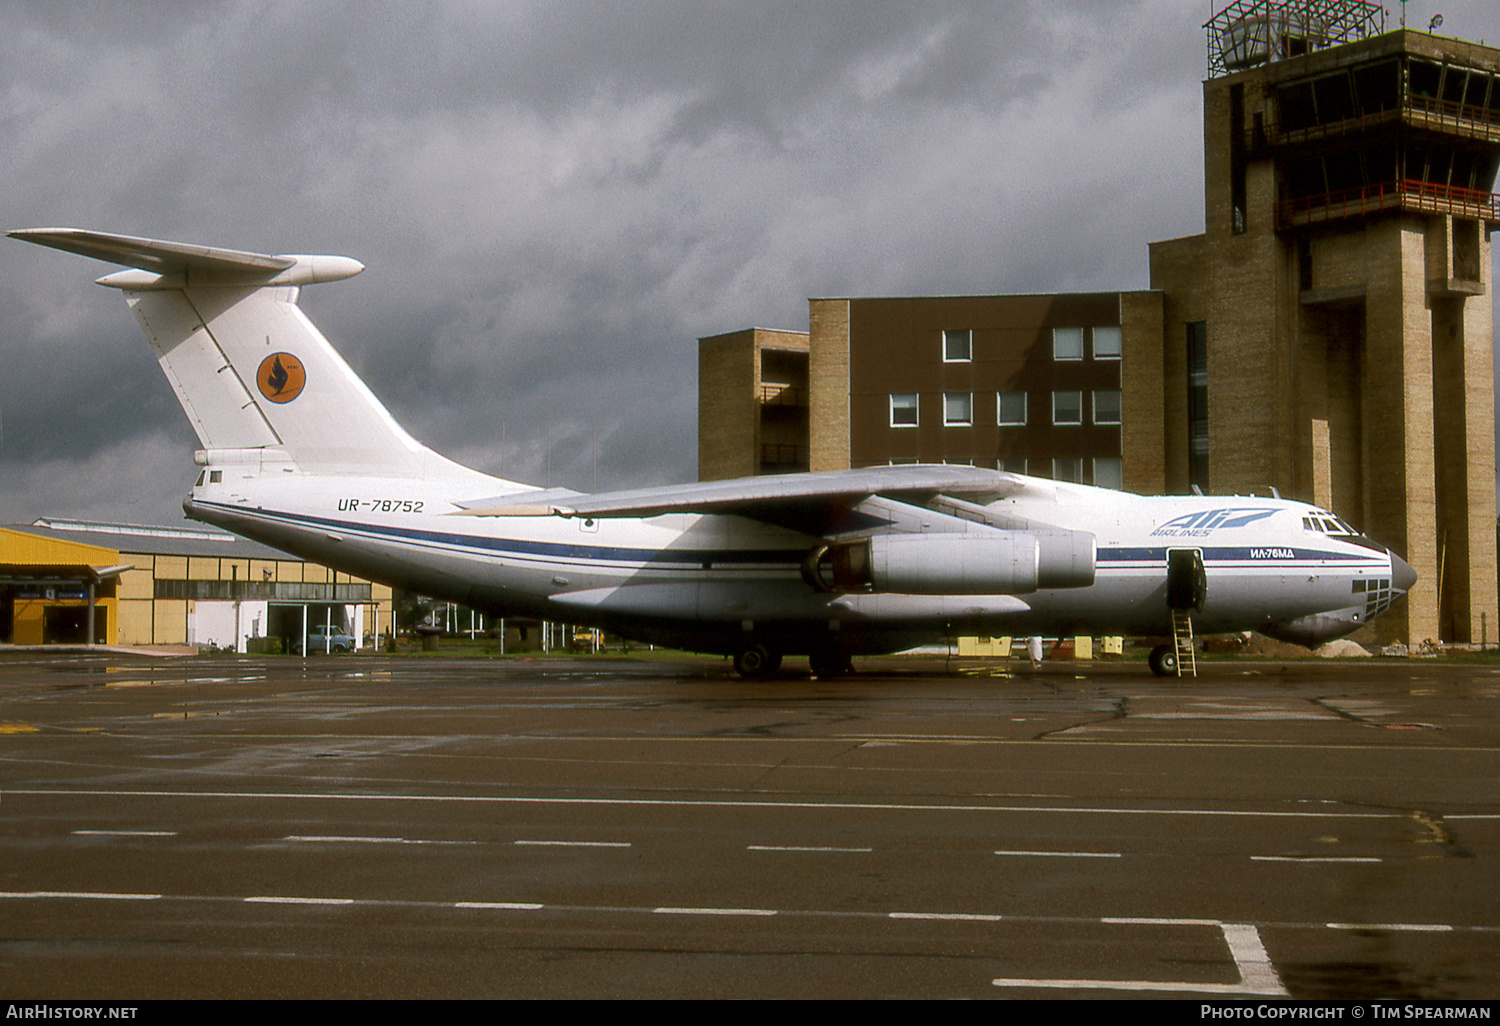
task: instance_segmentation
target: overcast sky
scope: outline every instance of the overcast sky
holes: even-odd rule
[[[588,489],[693,480],[696,466],[696,338],[755,325],[806,330],[808,297],[1141,289],[1148,286],[1147,243],[1202,232],[1201,88],[1211,5],[1200,0],[1081,2],[611,0],[469,3],[166,2],[134,3],[0,2],[0,227],[70,226],[258,251],[348,254],[369,268],[354,280],[304,289],[302,306],[414,435],[459,461],[523,481]],[[118,292],[91,284],[109,265],[0,239],[0,523],[51,515],[157,523],[178,522],[197,441]],[[1470,0],[1408,4],[1411,28],[1442,12],[1444,34],[1500,42],[1500,3]]]

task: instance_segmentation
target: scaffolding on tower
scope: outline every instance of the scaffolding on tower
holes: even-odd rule
[[[1381,5],[1363,0],[1236,0],[1216,13],[1204,26],[1208,39],[1208,77],[1212,78],[1384,33],[1385,11]]]

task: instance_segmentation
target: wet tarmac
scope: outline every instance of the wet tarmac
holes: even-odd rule
[[[870,661],[849,679],[743,682],[720,660],[477,660],[381,657],[237,659],[0,652],[0,988],[9,998],[434,997],[649,997],[987,998],[1094,997],[1495,998],[1500,978],[1500,666],[1413,660],[1202,664],[1198,679],[1155,679],[1142,663],[1047,664],[1041,669],[935,659]]]

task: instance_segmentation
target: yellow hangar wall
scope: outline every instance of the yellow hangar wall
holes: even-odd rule
[[[37,645],[45,643],[51,610],[84,610],[88,604],[85,580],[97,570],[117,567],[122,561],[116,551],[104,547],[37,536],[0,527],[0,590],[8,600],[4,603],[10,639],[17,645]],[[95,638],[112,638],[118,627],[118,608],[115,580],[106,578],[95,585]],[[78,580],[78,587],[60,582]]]
[[[244,650],[248,639],[299,633],[303,626],[330,622],[348,627],[357,639],[389,633],[394,618],[392,588],[287,556],[230,536],[192,529],[164,529],[42,520],[34,524],[0,529],[0,642],[22,645],[85,641],[87,632],[80,610],[86,607],[87,580],[95,579],[94,643],[130,646],[214,644]],[[254,555],[198,554],[191,549],[243,548]],[[105,538],[121,542],[118,548],[92,543]]]

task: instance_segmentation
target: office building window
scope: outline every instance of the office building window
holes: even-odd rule
[[[999,425],[1006,426],[1025,425],[1027,421],[1027,393],[1023,391],[997,393],[997,419]]]
[[[1120,359],[1122,355],[1122,330],[1118,325],[1092,328],[1093,342],[1093,354],[1095,359]]]
[[[918,427],[918,395],[914,393],[896,393],[890,395],[890,423],[892,427]]]
[[[957,426],[963,426],[972,424],[972,393],[944,393],[944,421],[946,425]]]
[[[1117,390],[1098,390],[1093,392],[1093,423],[1100,425],[1117,425],[1121,423],[1121,392]]]
[[[1122,459],[1118,457],[1101,458],[1093,459],[1093,482],[1095,486],[1117,490],[1123,489],[1123,470]]]
[[[1053,409],[1053,424],[1058,425],[1065,425],[1082,424],[1082,391],[1056,391],[1052,393]]]
[[[1053,328],[1054,360],[1082,360],[1084,356],[1083,328]]]
[[[998,469],[1005,472],[1023,475],[1027,473],[1027,459],[1020,457],[1008,457],[1006,458],[1000,458],[997,463]]]
[[[1054,480],[1063,482],[1082,483],[1083,458],[1054,458],[1052,462]]]
[[[943,362],[972,362],[972,332],[968,330],[948,330],[943,332]]]

